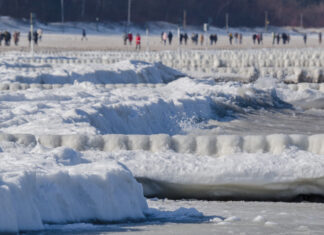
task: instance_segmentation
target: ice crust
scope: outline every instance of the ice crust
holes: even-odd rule
[[[37,88],[17,91],[3,91],[0,95],[0,99],[3,103],[0,127],[2,131],[9,133],[16,133],[19,126],[19,133],[38,134],[65,134],[83,134],[87,135],[106,134],[155,134],[164,133],[172,135],[186,132],[186,129],[199,128],[201,124],[211,119],[222,120],[236,113],[242,113],[250,107],[254,109],[291,107],[285,101],[281,100],[275,88],[265,89],[256,88],[252,85],[244,85],[233,82],[226,84],[218,84],[212,80],[198,80],[184,77],[160,87],[140,86],[126,86],[113,88],[97,87],[89,83],[82,83],[49,90],[41,90]],[[42,125],[43,129],[35,128]],[[285,93],[290,93],[285,89]]]
[[[90,163],[81,157],[78,153],[68,149],[59,149],[47,154],[24,153],[16,154],[8,152],[1,153],[0,180],[0,232],[12,232],[36,230],[44,229],[44,223],[58,224],[82,222],[118,222],[128,220],[138,220],[144,218],[148,208],[143,193],[141,185],[136,182],[131,173],[125,166],[112,160],[99,163]]]

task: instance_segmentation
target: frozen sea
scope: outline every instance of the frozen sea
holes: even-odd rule
[[[26,232],[30,234],[111,234],[125,232],[136,234],[323,234],[324,158],[324,69],[324,51],[313,39],[311,47],[302,47],[298,41],[287,48],[256,48],[246,44],[233,50],[195,50],[191,47],[165,51],[161,45],[155,45],[158,51],[103,51],[87,42],[87,50],[79,51],[80,41],[74,40],[75,47],[66,44],[67,50],[54,49],[49,45],[33,54],[14,50],[1,51],[0,69],[0,232]],[[48,45],[58,36],[52,32]],[[92,37],[96,43],[102,36]],[[109,38],[118,44],[116,36]],[[65,39],[75,35],[64,35]]]
[[[148,200],[150,207],[166,210],[174,211],[180,207],[195,208],[204,214],[202,216],[196,215],[179,215],[171,214],[162,218],[152,218],[147,221],[139,223],[126,223],[115,225],[96,225],[90,224],[58,225],[48,226],[46,231],[42,234],[59,234],[63,232],[67,234],[118,234],[126,232],[130,234],[195,234],[199,233],[204,234],[323,234],[323,221],[324,217],[322,204],[302,203],[283,203],[261,202],[236,202],[230,201],[226,202],[218,201],[196,201],[194,200],[184,201],[162,200],[152,199]]]

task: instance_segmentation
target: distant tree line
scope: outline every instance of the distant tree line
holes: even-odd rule
[[[132,14],[131,18],[133,23],[144,23],[148,21],[165,21],[178,24],[183,23],[183,12],[186,11],[186,20],[187,24],[197,25],[207,22],[217,26],[223,27],[225,24],[225,14],[228,13],[230,26],[244,26],[251,27],[264,25],[264,19],[265,11],[268,12],[270,24],[278,26],[298,26],[300,23],[300,15],[303,14],[304,26],[309,27],[317,27],[324,26],[324,0],[132,0]],[[101,21],[123,22],[127,20],[127,8],[128,0],[64,0],[64,15],[65,21],[95,21],[97,17]],[[17,18],[28,18],[30,13],[33,12],[37,15],[38,20],[45,22],[59,22],[61,19],[61,0],[0,0],[0,14]]]

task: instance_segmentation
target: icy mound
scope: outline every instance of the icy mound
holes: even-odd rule
[[[3,106],[0,125],[1,131],[9,133],[17,133],[17,127],[19,127],[18,133],[43,134],[83,134],[87,135],[108,134],[158,134],[163,133],[172,135],[179,134],[184,134],[191,130],[200,128],[210,120],[227,120],[233,118],[240,113],[246,112],[252,109],[256,110],[264,108],[275,109],[288,108],[292,107],[279,99],[274,89],[265,90],[255,89],[249,85],[243,86],[239,83],[232,83],[218,84],[213,81],[205,81],[185,77],[169,83],[164,86],[156,88],[136,86],[127,86],[109,90],[105,88],[98,88],[87,83],[50,90],[29,90],[19,91],[13,94],[4,92],[0,94],[0,101],[12,104]]]
[[[1,153],[0,177],[0,232],[12,232],[36,230],[42,230],[45,223],[71,223],[88,221],[97,222],[116,222],[130,219],[135,220],[144,218],[147,207],[146,201],[143,195],[142,187],[136,182],[129,170],[122,165],[111,160],[99,163],[89,163],[71,150],[60,150],[47,154],[19,154]]]
[[[34,66],[30,64],[19,65],[21,64],[2,65],[1,73],[5,74],[1,82],[12,82],[28,84],[71,84],[85,82],[96,84],[121,84],[130,83],[134,84],[143,83],[151,83],[155,84],[160,83],[168,83],[184,75],[183,74],[160,63],[149,63],[141,61],[131,60],[127,60],[114,63],[108,65],[102,63],[101,59],[98,64],[87,64],[83,65],[73,64],[69,64],[69,60],[62,60],[61,64],[57,64],[54,66]],[[49,60],[42,61],[46,64]],[[16,72],[18,68],[21,72]]]

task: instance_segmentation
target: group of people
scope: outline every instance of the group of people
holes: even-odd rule
[[[129,45],[132,45],[133,37],[133,35],[130,31],[129,33],[125,33],[123,36],[124,45],[128,45],[127,44],[128,41]],[[141,37],[139,33],[137,33],[135,37],[135,46],[136,44],[135,48],[136,50],[140,50],[141,48]]]
[[[191,38],[192,43],[196,45],[198,45],[199,35],[196,33],[192,33]],[[203,43],[204,37],[201,33],[200,42],[201,40],[201,46]]]
[[[205,41],[205,36],[204,34],[192,33],[191,38],[192,43],[195,45],[201,44],[199,45],[202,46],[203,46]],[[209,37],[210,45],[213,45],[217,43],[218,39],[218,38],[217,34],[210,34]],[[181,36],[180,38],[180,45],[181,43]]]
[[[240,33],[233,33],[235,34],[230,33],[228,34],[229,38],[229,41],[232,46],[233,40],[234,38],[235,44],[242,44],[243,42],[243,35],[242,33],[238,34]]]
[[[206,38],[206,34],[202,33],[203,34],[193,33],[191,34],[190,39],[186,32],[181,32],[179,35],[179,41],[180,45],[187,45],[189,38],[193,45],[201,45],[199,46],[208,45],[205,42]],[[282,41],[282,44],[290,44],[290,34],[286,33],[272,33],[272,45],[278,44],[279,45]],[[234,44],[243,44],[243,33],[233,33],[229,32],[227,36],[229,40],[230,45]],[[169,32],[161,32],[161,43],[164,45],[172,45],[173,34],[170,30]],[[256,33],[252,34],[252,38],[253,44],[263,45],[263,33],[259,32],[261,33]],[[133,37],[133,33],[125,33],[123,36],[124,45],[132,45]],[[210,45],[216,45],[218,41],[218,34],[209,34],[209,39]],[[141,46],[141,39],[138,33],[135,38],[136,44],[136,49],[140,50]],[[321,45],[322,42],[322,33],[318,33],[318,40]],[[304,43],[307,43],[307,33],[302,34]]]
[[[318,34],[318,43],[321,44],[322,42],[322,34],[320,31]],[[307,43],[307,35],[305,32],[303,35],[303,39],[305,46]]]
[[[43,32],[42,29],[39,29],[32,32],[30,30],[28,33],[28,38],[29,44],[30,46],[33,41],[34,45],[38,45],[38,42],[42,40],[42,36]]]
[[[257,44],[260,44],[258,45],[263,44],[263,34],[261,33],[257,33],[259,34],[253,34],[252,36],[253,44],[259,43]]]
[[[205,38],[204,34],[192,33],[191,37],[190,37],[192,44],[196,45],[200,44],[202,46],[204,44]],[[187,44],[188,38],[189,38],[187,33],[180,33],[180,39],[179,37],[180,43],[181,46],[183,43],[183,41],[186,46]],[[218,40],[218,38],[217,34],[211,34],[209,35],[210,45],[216,44]]]
[[[289,44],[290,40],[290,35],[288,33],[284,33],[280,34],[281,33],[273,33],[272,36],[273,39],[272,44],[274,45],[275,43],[280,44],[280,40],[282,39],[282,43],[285,44]]]
[[[217,34],[210,34],[209,38],[210,40],[210,45],[216,44],[218,40],[218,38]]]
[[[0,46],[5,45],[5,46],[9,46],[11,45],[11,41],[13,41],[14,45],[17,46],[19,45],[20,37],[20,32],[18,31],[11,33],[8,31],[2,31],[4,32],[0,32]],[[28,32],[27,37],[29,44],[30,45],[32,41],[37,45],[38,43],[42,38],[43,31],[40,29],[33,31],[33,33],[31,33],[31,31]]]
[[[4,45],[6,46],[10,46],[11,39],[13,39],[15,45],[18,45],[20,34],[20,32],[15,31],[13,34],[13,35],[8,31],[3,31],[5,32],[0,32],[0,46],[2,45],[2,41],[4,41]]]
[[[187,45],[187,42],[189,37],[187,33],[180,33],[179,40],[181,46],[184,42],[185,45]]]
[[[161,34],[161,42],[165,45],[167,44],[167,40],[170,46],[172,43],[173,35],[171,31],[167,32],[169,33],[163,32]]]

